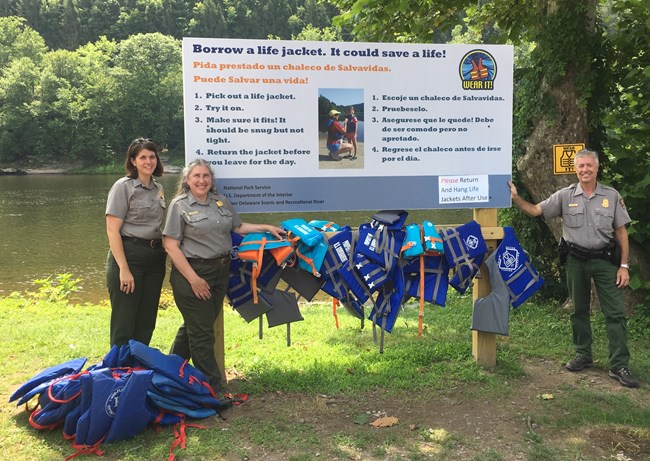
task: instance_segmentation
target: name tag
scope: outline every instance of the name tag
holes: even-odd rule
[[[567,205],[570,207],[576,207],[580,206],[576,203],[571,203]]]

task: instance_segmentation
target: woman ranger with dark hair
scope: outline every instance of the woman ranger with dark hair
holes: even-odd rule
[[[108,195],[105,214],[107,235],[110,249],[107,260],[107,285],[111,304],[110,345],[122,345],[133,339],[148,345],[155,327],[161,289],[165,273],[166,253],[162,245],[162,235],[161,228],[165,206],[163,187],[153,177],[162,175],[163,169],[156,144],[151,139],[137,138],[128,146],[125,164],[127,175],[114,183]]]

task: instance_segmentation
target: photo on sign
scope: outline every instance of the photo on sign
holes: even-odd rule
[[[345,88],[320,88],[318,92],[319,164],[319,169],[362,168],[364,159],[364,92],[362,88],[357,89]]]

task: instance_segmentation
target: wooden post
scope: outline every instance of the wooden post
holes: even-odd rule
[[[215,339],[214,350],[215,358],[221,372],[223,383],[227,383],[227,379],[225,367],[225,341],[224,314],[223,307],[215,321],[214,330]]]
[[[481,332],[473,330],[472,332],[473,344],[472,348],[474,359],[481,365],[493,368],[496,364],[496,334]],[[496,246],[496,240],[498,232],[494,229],[497,225],[497,209],[492,208],[488,209],[473,209],[473,219],[482,226],[483,232],[482,232],[489,250],[494,250]],[[484,263],[481,267],[481,278],[476,278],[473,287],[473,300],[484,297],[491,292],[491,286]],[[484,229],[488,227],[492,229]]]

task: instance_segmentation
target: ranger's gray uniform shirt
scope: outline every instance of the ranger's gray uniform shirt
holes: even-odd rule
[[[138,178],[133,179],[124,177],[117,180],[109,191],[105,214],[114,216],[123,220],[120,232],[122,236],[149,240],[162,238],[161,228],[165,206],[164,193],[162,185],[152,179],[150,186],[146,187]]]
[[[594,193],[589,199],[578,183],[557,191],[539,204],[545,219],[549,219],[561,216],[563,221],[563,238],[567,241],[591,250],[598,250],[604,248],[614,236],[614,229],[626,225],[631,221],[621,196],[614,188],[597,183]]]
[[[171,201],[163,234],[181,242],[180,248],[186,258],[196,258],[211,259],[223,256],[230,253],[232,246],[232,241],[230,233],[241,225],[241,219],[228,199],[220,194],[209,192],[205,204],[198,202],[189,191],[176,197]]]

